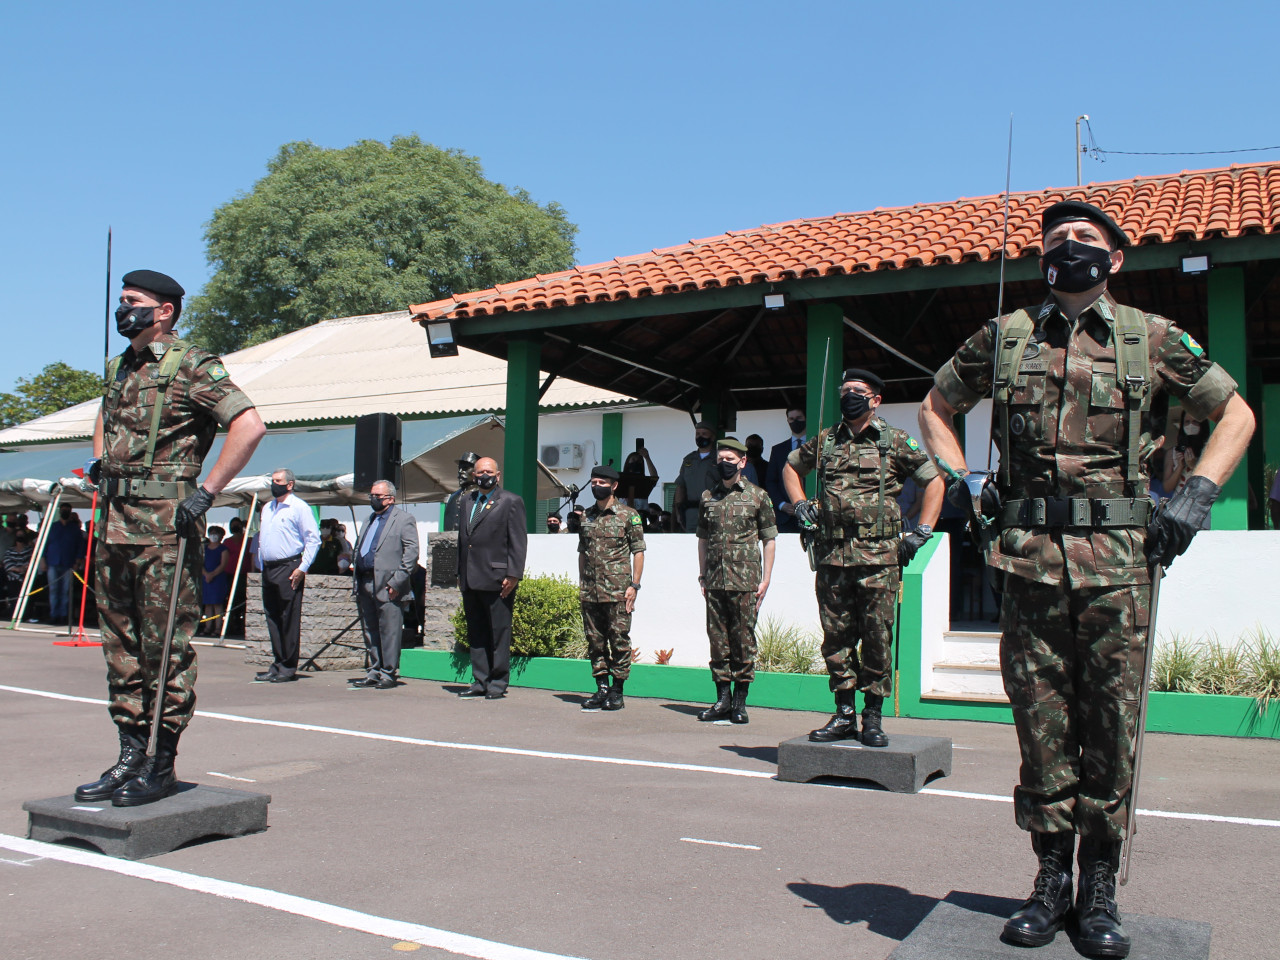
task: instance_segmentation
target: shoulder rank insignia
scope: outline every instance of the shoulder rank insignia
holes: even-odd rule
[[[1199,357],[1203,355],[1204,351],[1202,346],[1188,333],[1184,332],[1181,338],[1181,342],[1194,356]]]

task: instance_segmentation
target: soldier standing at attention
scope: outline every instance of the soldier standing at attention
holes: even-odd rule
[[[758,611],[767,591],[773,567],[777,533],[775,514],[768,495],[761,487],[746,482],[742,476],[747,456],[746,446],[734,438],[724,438],[717,445],[718,484],[702,494],[696,532],[698,538],[699,582],[706,602],[711,671],[717,692],[716,703],[698,714],[699,721],[729,720],[740,725],[748,722],[746,702],[757,656],[755,629]]]
[[[1167,565],[1187,547],[1247,447],[1254,417],[1224,370],[1209,361],[1196,341],[1168,320],[1117,304],[1107,290],[1108,277],[1122,267],[1127,235],[1104,211],[1084,202],[1053,203],[1042,215],[1042,268],[1050,293],[1040,305],[988,322],[939,370],[919,417],[929,451],[963,474],[965,459],[951,418],[995,393],[995,440],[1001,452],[998,480],[983,487],[981,499],[1000,529],[988,563],[1003,573],[1001,664],[1005,689],[1011,701],[1021,753],[1020,783],[1014,790],[1015,821],[1030,834],[1039,865],[1034,892],[1006,924],[1003,938],[1025,947],[1048,944],[1065,922],[1072,906],[1072,860],[1078,833],[1080,878],[1075,907],[1080,949],[1095,956],[1126,957],[1130,946],[1115,901],[1115,878],[1126,830],[1151,589],[1148,563]],[[1152,401],[1163,401],[1176,396],[1191,417],[1218,422],[1194,474],[1153,521],[1148,496]],[[962,480],[947,491],[952,502],[972,502]]]
[[[932,462],[913,438],[874,415],[882,400],[883,380],[864,369],[844,370],[840,392],[841,423],[825,429],[789,454],[782,479],[801,526],[815,533],[816,591],[823,630],[822,651],[837,709],[828,724],[810,733],[810,740],[824,742],[859,738],[855,697],[858,690],[864,693],[861,741],[866,746],[885,747],[889,741],[882,728],[883,701],[892,689],[892,638],[901,571],[930,537],[941,508],[945,487]],[[919,526],[901,538],[901,514],[897,498],[909,477],[924,491]],[[817,504],[806,499],[802,479],[816,467],[820,471]]]
[[[121,807],[159,800],[176,790],[174,764],[179,736],[194,713],[196,660],[190,641],[198,618],[204,515],[216,496],[247,462],[266,430],[250,399],[232,382],[219,359],[176,338],[173,332],[185,291],[170,276],[143,269],[125,275],[115,322],[131,345],[108,365],[107,388],[94,432],[94,455],[84,474],[98,485],[104,516],[97,529],[96,594],[108,680],[109,713],[118,728],[120,758],[99,780],[76,788],[75,797],[80,802],[108,800]],[[160,676],[166,676],[163,719],[154,759],[145,758]],[[181,581],[169,664],[159,663],[175,577]],[[201,485],[196,482],[219,427],[228,428],[221,453]],[[183,569],[176,570],[178,537],[188,540]]]
[[[641,517],[637,511],[617,500],[616,493],[620,476],[611,466],[595,466],[591,472],[590,490],[596,502],[583,515],[579,532],[580,600],[593,677],[597,685],[597,691],[583,703],[582,709],[614,711],[624,709],[624,687],[631,665],[630,625],[644,566],[645,544]]]
[[[695,450],[685,456],[679,469],[673,500],[672,511],[679,531],[694,532],[698,519],[701,499],[704,492],[715,489],[718,483],[716,458],[713,452],[714,432],[711,426],[704,422],[698,422],[695,428]]]

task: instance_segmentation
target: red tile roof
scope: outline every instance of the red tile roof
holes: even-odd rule
[[[560,307],[754,283],[998,259],[1003,220],[1003,193],[990,196],[797,220],[691,241],[685,244],[532,278],[409,308],[415,320],[447,316],[459,318]],[[1122,225],[1136,245],[1275,232],[1280,228],[1280,163],[1245,165],[1010,195],[1008,258],[1040,255],[1039,215],[1047,205],[1065,199],[1083,199],[1102,207]]]

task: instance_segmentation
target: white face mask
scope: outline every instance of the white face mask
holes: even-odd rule
[[[1201,431],[1201,425],[1197,422],[1188,421],[1183,424],[1183,433],[1188,436],[1197,436]]]

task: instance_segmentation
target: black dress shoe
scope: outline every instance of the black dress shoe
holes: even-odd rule
[[[358,678],[349,681],[349,685],[353,688],[360,688],[373,687],[377,685],[378,681],[372,678]]]
[[[460,699],[484,699],[487,693],[482,689],[471,687],[457,694]]]
[[[382,690],[396,688],[399,684],[395,679],[389,678],[386,678],[368,683],[366,686]]]
[[[257,673],[254,678],[254,682],[268,682],[276,675],[273,671],[269,670],[263,672]]]
[[[497,692],[491,692],[486,692],[484,696],[486,700],[497,700],[505,698],[505,691]]]
[[[266,682],[275,683],[280,683],[296,681],[298,678],[296,674],[283,675],[281,674],[276,674],[268,678]]]

